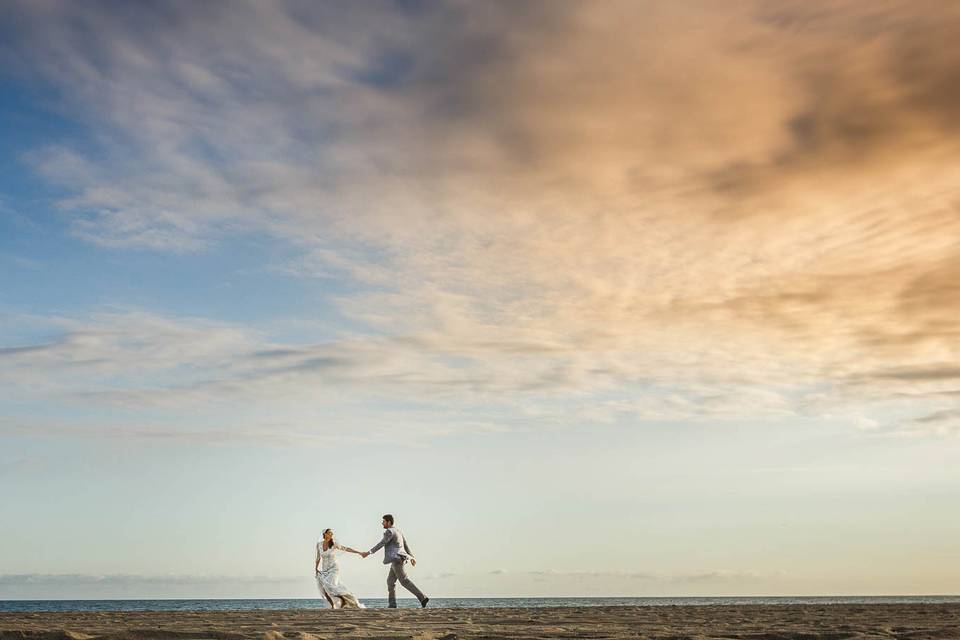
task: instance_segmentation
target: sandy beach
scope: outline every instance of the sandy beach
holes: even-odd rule
[[[529,609],[417,609],[349,611],[313,610],[186,612],[122,612],[0,613],[0,639],[88,640],[95,637],[119,640],[175,639],[256,640],[360,638],[427,640],[481,638],[610,638],[799,640],[828,640],[882,638],[937,639],[960,638],[960,604],[879,604],[875,605],[781,605],[610,607],[580,607]]]

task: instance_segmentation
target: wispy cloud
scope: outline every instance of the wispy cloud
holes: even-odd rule
[[[938,411],[900,422],[887,426],[883,431],[884,435],[912,438],[934,435],[944,437],[960,437],[960,410],[954,409],[944,409]]]
[[[46,468],[45,460],[38,458],[16,458],[18,459],[0,461],[0,476],[17,473],[27,470],[42,470]]]
[[[255,597],[301,597],[311,593],[311,578],[307,576],[295,577],[216,575],[185,575],[179,574],[157,575],[117,574],[0,574],[0,596],[10,599],[69,599],[73,598],[92,599],[134,598]]]
[[[952,158],[960,146],[956,121],[959,15],[935,2],[895,2],[874,6],[838,1],[809,5],[604,3],[602,10],[573,2],[527,3],[442,4],[416,15],[385,3],[345,7],[236,3],[134,5],[21,3],[7,20],[21,27],[7,52],[60,89],[92,135],[88,145],[54,144],[31,154],[27,161],[71,194],[60,202],[73,233],[103,246],[139,246],[164,251],[199,251],[240,231],[261,231],[302,250],[302,258],[282,268],[299,277],[337,277],[351,283],[335,304],[365,331],[327,344],[281,345],[241,330],[141,318],[142,333],[126,337],[109,317],[68,329],[61,340],[3,354],[5,375],[92,400],[137,406],[277,394],[350,385],[431,402],[466,404],[510,394],[604,397],[578,406],[598,419],[802,415],[846,407],[886,415],[892,398],[915,417],[953,408],[960,327],[958,177]],[[936,434],[951,432],[921,419],[910,428]],[[144,363],[146,373],[130,375],[132,362]]]
[[[111,574],[104,575],[94,574],[0,574],[0,587],[22,587],[38,585],[76,586],[95,585],[127,586],[132,585],[205,585],[227,582],[238,583],[285,583],[303,579],[299,577],[237,576],[213,575],[157,575]]]
[[[783,578],[786,574],[781,571],[767,572],[735,570],[716,570],[688,573],[669,573],[626,570],[562,570],[552,569],[521,571],[510,571],[499,569],[487,572],[487,575],[508,577],[512,579],[518,577],[531,577],[539,579],[596,579],[600,580],[623,579],[661,583],[716,583],[742,581],[757,581],[774,578]],[[466,575],[453,573],[441,573],[427,576],[431,579],[441,579]]]

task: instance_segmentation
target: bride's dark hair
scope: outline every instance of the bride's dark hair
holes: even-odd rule
[[[332,535],[332,529],[328,528],[323,531],[324,536],[327,532],[331,532],[331,538],[329,542],[329,546],[326,547],[326,549],[334,548],[335,544],[335,543],[334,539]]]

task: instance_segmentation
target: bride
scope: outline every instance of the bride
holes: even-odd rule
[[[338,550],[358,554],[362,553],[353,549],[336,543],[333,536],[333,531],[328,528],[323,531],[322,537],[316,544],[315,571],[317,584],[321,594],[330,604],[332,608],[356,608],[361,609],[366,607],[340,582],[339,575],[340,568],[336,555]]]

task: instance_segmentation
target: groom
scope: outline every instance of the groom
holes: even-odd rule
[[[392,565],[387,577],[388,599],[388,608],[397,608],[395,588],[397,580],[420,601],[421,607],[425,608],[429,600],[406,575],[404,565],[409,558],[412,566],[416,566],[416,561],[402,533],[394,527],[394,517],[390,514],[382,515],[383,539],[368,551],[360,554],[364,558],[378,551],[381,547],[384,548],[384,564]]]

